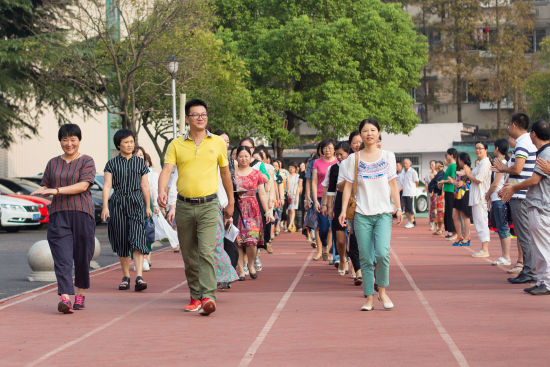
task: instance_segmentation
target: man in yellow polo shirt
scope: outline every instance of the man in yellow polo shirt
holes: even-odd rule
[[[191,130],[184,136],[173,140],[169,145],[165,157],[164,166],[159,179],[159,189],[158,202],[161,207],[167,207],[167,188],[170,176],[175,166],[178,172],[177,188],[178,196],[176,207],[176,221],[181,251],[185,266],[185,272],[192,300],[183,310],[188,311],[199,311],[203,315],[208,315],[216,310],[216,295],[217,283],[214,262],[214,255],[218,217],[218,201],[217,197],[218,181],[218,167],[225,191],[232,194],[233,188],[228,163],[226,145],[223,139],[206,130],[208,119],[206,103],[200,100],[191,100],[185,104],[186,120]],[[233,214],[234,202],[233,195],[228,195],[229,202],[223,212],[227,222]]]

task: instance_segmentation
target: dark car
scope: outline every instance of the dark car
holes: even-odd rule
[[[37,176],[25,178],[0,178],[0,184],[4,185],[16,193],[21,194],[28,195],[40,187],[39,185],[43,176],[37,174]],[[97,224],[101,222],[102,202],[102,196],[93,190],[91,190],[92,195],[92,199],[94,203],[94,218]]]

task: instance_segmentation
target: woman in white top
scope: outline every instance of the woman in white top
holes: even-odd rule
[[[363,277],[363,288],[364,294],[367,300],[360,310],[369,311],[373,309],[374,297],[374,264],[376,261],[376,280],[378,287],[378,298],[383,304],[384,309],[393,309],[393,304],[386,292],[386,288],[389,284],[389,264],[392,223],[392,213],[396,212],[398,224],[402,221],[402,212],[400,206],[399,193],[396,181],[396,163],[394,153],[380,149],[377,145],[380,139],[380,126],[373,118],[361,121],[359,128],[364,145],[363,149],[349,156],[341,167],[343,176],[346,181],[343,193],[342,210],[339,219],[341,225],[346,226],[346,210],[352,190],[353,182],[357,179],[356,209],[354,219],[354,230],[358,242],[361,266]],[[357,174],[355,174],[355,158],[357,154],[359,158]],[[376,237],[376,249],[372,244]]]
[[[475,143],[475,153],[479,161],[472,171],[468,166],[464,166],[464,173],[466,177],[470,179],[471,184],[470,189],[469,204],[472,208],[472,216],[474,224],[478,237],[482,243],[482,249],[471,256],[484,258],[489,256],[489,248],[490,234],[488,224],[488,211],[486,195],[491,184],[491,163],[487,155],[488,151],[488,147],[486,143],[479,141]]]
[[[491,203],[491,211],[500,240],[501,244],[502,254],[492,265],[507,266],[511,265],[510,251],[511,245],[511,235],[508,224],[508,218],[509,214],[506,209],[505,203],[498,196],[498,192],[504,185],[509,174],[495,172],[493,181],[489,189],[486,194],[485,199]],[[506,155],[510,146],[507,139],[497,139],[494,144],[494,159],[500,161],[505,164],[507,164]]]
[[[291,162],[289,165],[289,175],[287,181],[287,194],[289,202],[288,209],[288,229],[291,233],[296,231],[295,220],[295,213],[298,208],[299,204],[299,200],[301,193],[301,185],[299,185],[299,179],[298,168],[295,162]]]

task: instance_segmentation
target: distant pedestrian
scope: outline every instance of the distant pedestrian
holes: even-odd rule
[[[528,130],[530,122],[528,115],[521,113],[516,113],[512,116],[508,129],[509,135],[515,139],[515,148],[512,157],[507,165],[494,159],[493,164],[493,171],[509,174],[507,183],[516,185],[531,177],[536,165],[536,155],[537,149],[532,142]],[[523,268],[517,277],[508,278],[508,281],[513,284],[522,284],[536,281],[535,259],[532,254],[532,247],[530,242],[529,223],[529,218],[525,201],[527,192],[526,190],[519,190],[514,193],[509,202],[514,226],[518,242],[523,250]]]
[[[439,181],[443,180],[444,176],[444,164],[440,161],[436,161],[436,174],[427,186],[428,190],[430,194],[430,217],[432,218],[434,225],[434,235],[442,235],[443,231],[444,219],[444,197],[442,189],[438,184]]]
[[[535,286],[524,289],[524,291],[533,295],[550,295],[550,180],[550,125],[547,121],[539,120],[534,123],[531,130],[530,135],[532,142],[537,147],[537,164],[531,177],[517,184],[506,184],[499,193],[504,201],[510,200],[513,194],[527,189],[525,203],[529,220],[529,230],[534,260],[536,265],[537,277]]]
[[[445,171],[443,180],[439,181],[438,185],[443,188],[445,208],[444,209],[444,224],[447,234],[445,238],[454,242],[457,238],[456,231],[453,219],[453,211],[455,196],[455,189],[453,181],[456,176],[456,159],[458,158],[458,154],[457,150],[453,148],[449,148],[446,153],[445,158],[445,163],[447,167]]]
[[[506,204],[498,197],[498,193],[505,183],[509,174],[492,172],[493,180],[486,194],[486,199],[490,204],[490,213],[500,239],[501,245],[501,256],[491,264],[499,266],[507,266],[511,265],[510,251],[511,245],[511,235],[508,222],[510,214]],[[507,139],[497,139],[494,144],[494,153],[495,159],[507,165],[507,156],[509,145]],[[523,268],[523,258],[521,262],[516,264],[514,267]]]
[[[488,211],[487,202],[485,194],[489,189],[491,182],[491,163],[487,155],[488,151],[488,147],[486,143],[479,141],[475,143],[475,153],[478,158],[478,164],[472,169],[466,166],[463,169],[466,177],[470,180],[471,184],[470,188],[469,203],[472,209],[472,218],[478,237],[482,244],[482,248],[471,256],[478,257],[482,258],[489,257],[489,249],[490,233],[488,223]]]
[[[470,228],[472,217],[472,209],[469,203],[471,181],[464,173],[471,170],[471,160],[469,154],[461,151],[458,156],[457,164],[456,179],[451,179],[455,187],[455,197],[453,205],[453,219],[457,234],[457,239],[453,244],[453,246],[470,246],[471,242],[470,232]]]
[[[145,223],[146,219],[152,216],[148,178],[149,169],[146,164],[145,160],[138,157],[133,154],[135,146],[134,133],[127,129],[121,129],[116,132],[113,138],[115,147],[120,151],[119,155],[107,162],[104,171],[103,203],[102,220],[108,222],[108,234],[112,249],[119,257],[123,278],[118,287],[119,290],[126,290],[130,288],[130,275],[129,271],[130,255],[132,253],[136,270],[135,291],[143,291],[148,287],[143,278],[143,268],[144,256],[150,252],[147,244]],[[112,188],[114,193],[109,197]]]
[[[408,221],[408,222],[404,227],[409,229],[415,227],[415,203],[416,189],[419,183],[419,179],[418,174],[412,166],[411,160],[407,158],[403,160],[403,169],[401,181],[402,181],[403,193],[402,197],[404,206],[403,209]]]
[[[96,171],[94,161],[90,156],[79,153],[80,142],[82,138],[79,126],[75,124],[66,124],[61,126],[58,132],[58,139],[64,154],[53,158],[48,162],[42,178],[41,187],[30,195],[53,196],[49,210],[50,218],[48,226],[47,238],[52,254],[60,299],[58,306],[58,311],[67,314],[71,313],[75,310],[81,310],[85,308],[85,290],[90,288],[89,265],[94,253],[95,245],[95,231],[94,208],[90,190],[90,186],[94,183]],[[75,270],[75,277],[74,284],[77,288],[76,296],[74,290],[72,277],[73,265]],[[74,304],[70,300],[71,295],[75,295]]]
[[[164,208],[167,204],[167,187],[172,170],[177,166],[178,174],[177,186],[178,198],[176,209],[176,220],[182,255],[185,265],[185,272],[191,296],[190,303],[184,307],[184,311],[199,311],[203,315],[208,315],[216,310],[216,292],[217,286],[214,256],[219,209],[217,194],[219,182],[218,169],[226,193],[234,192],[228,162],[226,144],[221,137],[211,134],[206,128],[208,121],[207,105],[203,101],[195,99],[187,102],[185,106],[186,121],[191,129],[185,135],[174,140],[169,144],[165,158],[165,163],[159,179],[159,205]],[[224,208],[225,225],[233,215],[234,200],[233,195],[228,195],[228,205]]]
[[[424,180],[424,184],[427,189],[429,187],[428,186],[437,173],[436,166],[436,162],[435,160],[431,160],[429,164],[430,164],[428,173],[425,175]],[[428,197],[428,201],[430,210],[429,211],[429,226],[430,224],[429,230],[433,232],[434,232],[435,227],[434,218],[435,211],[431,210],[431,203],[432,203],[430,190],[427,191]]]

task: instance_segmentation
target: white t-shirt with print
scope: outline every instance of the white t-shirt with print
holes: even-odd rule
[[[358,179],[356,200],[357,200],[356,212],[365,216],[369,216],[393,212],[393,208],[390,197],[391,191],[389,181],[397,177],[396,170],[396,160],[393,152],[382,150],[380,157],[376,162],[367,162],[360,159],[357,174]],[[359,151],[350,155],[346,160],[342,162],[341,170],[343,178],[347,181],[353,183],[356,177],[354,177],[355,167],[355,154],[361,156]]]

